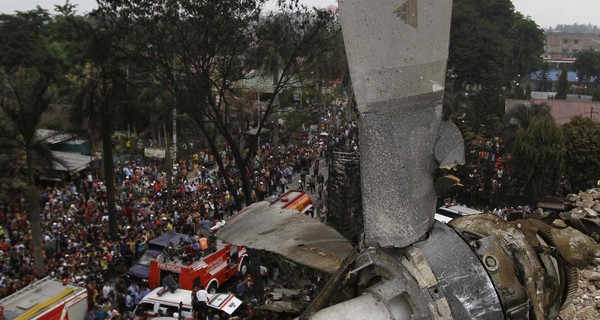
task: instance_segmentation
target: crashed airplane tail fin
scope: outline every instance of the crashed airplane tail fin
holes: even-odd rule
[[[461,162],[462,141],[459,132],[450,138],[438,139],[442,118],[441,106],[446,72],[452,0],[436,0],[382,1],[376,2],[353,0],[340,0],[341,20],[345,44],[355,96],[360,114],[359,125],[361,144],[361,172],[366,240],[368,245],[377,244],[384,247],[403,247],[414,242],[425,234],[432,226],[434,219],[436,197],[433,182],[433,172],[437,165],[434,156],[435,150],[441,163]],[[450,125],[442,125],[443,130],[455,132]]]

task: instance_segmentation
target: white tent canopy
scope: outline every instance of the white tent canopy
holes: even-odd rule
[[[92,156],[80,155],[82,154],[68,152],[52,151],[53,156],[63,162],[63,164],[55,162],[53,168],[58,171],[66,171],[74,173],[78,172],[86,168],[90,162],[96,158]]]

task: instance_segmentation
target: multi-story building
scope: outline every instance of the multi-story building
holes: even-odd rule
[[[546,31],[546,39],[545,58],[554,59],[572,58],[580,51],[591,49],[600,50],[600,34],[596,33],[591,33],[550,31]]]

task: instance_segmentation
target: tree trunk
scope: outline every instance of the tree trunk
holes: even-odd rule
[[[273,129],[273,155],[277,158],[279,155],[278,146],[279,148],[279,114],[277,109],[279,108],[279,93],[275,93],[279,79],[279,75],[278,68],[275,68],[273,75],[272,83],[273,91],[275,96],[273,100],[273,104],[275,109],[275,114],[276,116],[274,122]]]
[[[251,195],[252,193],[250,182],[248,175],[248,161],[242,157],[241,153],[240,153],[238,148],[231,148],[234,161],[238,166],[239,174],[242,186],[242,190],[244,194],[246,205],[249,205],[253,203]],[[255,154],[255,152],[252,152],[252,146],[250,149],[250,154]],[[246,159],[253,159],[250,156]],[[256,144],[256,141],[253,143]]]
[[[166,124],[164,130],[166,146],[165,149],[165,160],[166,180],[167,204],[167,211],[169,214],[173,212],[173,175],[172,171],[173,167],[173,163],[171,155],[171,145],[167,136]]]
[[[32,177],[30,183],[27,195],[28,217],[29,219],[32,237],[32,243],[31,241],[35,272],[35,276],[38,278],[43,278],[46,274],[45,262],[43,257],[42,236],[40,217],[40,211],[39,194]],[[33,173],[29,174],[33,176]]]
[[[234,158],[234,162],[237,166],[239,171],[239,177],[242,182],[242,189],[244,193],[245,204],[248,205],[252,203],[251,198],[251,193],[249,189],[249,183],[246,166],[247,166],[247,161],[242,161],[240,150],[240,146],[236,144],[234,139],[228,131],[221,131],[223,137],[229,145]],[[235,201],[236,210],[241,210],[241,202],[238,197],[236,189],[230,178],[226,175],[225,167],[217,146],[215,143],[215,135],[210,136],[207,128],[203,126],[201,121],[198,121],[199,127],[208,142],[209,148],[214,155],[216,161],[219,169],[223,170],[223,174],[227,188],[232,194]]]
[[[116,216],[115,186],[113,157],[112,148],[112,129],[110,108],[108,98],[108,85],[106,76],[103,77],[102,84],[103,98],[101,108],[101,120],[102,126],[101,133],[102,137],[103,159],[102,157],[103,164],[105,183],[106,188],[107,206],[109,220],[108,226],[109,236],[111,240],[118,240],[118,234]]]
[[[31,239],[31,248],[33,255],[35,274],[36,278],[43,278],[46,274],[45,262],[44,260],[42,242],[42,234],[40,216],[41,209],[40,206],[40,196],[35,183],[34,171],[33,167],[32,158],[29,152],[29,147],[27,147],[25,156],[28,173],[28,182],[29,186],[26,197],[27,201],[27,209],[32,238]]]
[[[258,142],[256,137],[252,142],[249,148],[249,154],[244,158],[240,150],[240,146],[235,146],[235,141],[232,136],[228,133],[222,131],[223,137],[228,143],[231,147],[231,153],[233,157],[234,161],[238,168],[239,172],[239,176],[242,186],[242,190],[244,194],[244,198],[247,206],[253,203],[251,195],[252,193],[249,176],[248,175],[248,164],[251,159],[256,155],[256,151],[258,147]],[[261,132],[257,132],[257,137],[259,133]]]

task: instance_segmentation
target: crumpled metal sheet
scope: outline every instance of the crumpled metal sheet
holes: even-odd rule
[[[527,240],[533,238],[525,234],[529,232],[529,228],[523,228],[524,224],[518,221],[512,222],[507,222],[498,216],[491,214],[481,214],[479,215],[461,217],[453,220],[447,224],[458,230],[467,234],[476,235],[483,237],[495,237],[494,241],[501,241],[503,246],[507,249],[518,273],[517,274],[530,300],[530,319],[546,319],[548,314],[556,310],[560,305],[554,305],[552,299],[556,293],[556,285],[548,285],[553,276],[543,267],[556,267],[553,265],[543,265],[545,262],[536,251],[535,246],[539,246],[539,242],[531,243]]]
[[[221,228],[217,234],[218,238],[230,244],[245,246],[250,248],[274,252],[282,255],[291,260],[327,273],[333,274],[347,255],[354,249],[347,240],[338,232],[317,220],[293,210],[283,209],[273,206],[264,201],[251,205],[230,219],[225,226]]]
[[[387,106],[377,106],[378,111],[362,114],[359,125],[361,144],[361,177],[364,221],[367,245],[372,246],[376,243],[383,247],[404,247],[416,241],[430,229],[434,221],[436,197],[433,180],[433,171],[436,166],[433,152],[441,118],[441,109],[436,108],[436,101],[442,98],[441,93],[431,93],[415,97],[386,102]]]
[[[269,311],[277,313],[283,313],[298,314],[302,310],[303,306],[301,302],[297,301],[275,301],[274,303],[261,305],[260,304],[259,309],[265,311]]]
[[[445,224],[436,221],[426,241],[418,242],[412,246],[421,250],[437,280],[440,293],[448,302],[454,319],[476,319],[487,320],[504,318],[499,299],[492,281],[478,258],[465,241],[453,230]]]
[[[435,156],[439,163],[440,168],[450,169],[452,166],[465,163],[465,154],[464,141],[461,133],[458,127],[450,120],[446,120],[441,123],[439,131],[439,139],[436,143],[435,148]]]

